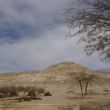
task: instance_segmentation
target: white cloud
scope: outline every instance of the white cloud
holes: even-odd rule
[[[46,31],[44,35],[41,37],[33,39],[28,39],[17,43],[11,44],[13,45],[8,44],[2,45],[0,48],[0,71],[19,71],[36,70],[40,70],[45,68],[52,64],[67,60],[74,61],[78,63],[84,64],[84,65],[95,69],[103,67],[104,69],[104,63],[101,63],[97,57],[98,56],[94,56],[89,58],[88,59],[85,55],[82,49],[82,45],[79,45],[75,42],[77,42],[76,38],[68,39],[65,37],[67,29],[64,27],[62,26],[55,29],[51,31]],[[108,66],[106,65],[105,65],[106,68]],[[44,36],[46,37],[43,37]]]
[[[54,26],[55,25],[54,21],[57,17],[58,16],[64,11],[65,8],[66,10],[66,6],[68,6],[71,0],[70,1],[64,0],[7,0],[9,1],[5,0],[0,0],[0,15],[1,13],[0,21],[5,21],[9,22],[13,24],[15,22],[21,23],[25,23],[36,27],[37,29],[40,28],[46,28],[50,26]]]
[[[4,39],[2,35],[0,38],[2,37],[0,43],[3,42],[1,46],[0,47],[0,72],[13,71],[21,71],[36,70],[43,69],[47,67],[52,64],[57,63],[61,61],[68,60],[77,62],[85,65],[86,66],[94,69],[101,68],[109,67],[109,65],[101,62],[100,61],[96,54],[92,57],[87,58],[83,51],[83,45],[79,45],[76,43],[77,39],[78,38],[66,38],[67,30],[68,29],[60,24],[55,24],[55,20],[66,8],[72,0],[68,1],[69,0],[7,0],[0,0],[0,28],[4,27],[6,25],[4,24],[9,24],[10,29],[10,25],[14,25],[17,23],[21,25],[21,24],[25,24],[30,26],[34,32],[35,33],[28,36],[22,35],[24,39],[19,41],[12,44],[5,42],[10,40],[10,37]],[[20,31],[18,27],[18,31]],[[21,30],[22,32],[22,27]]]

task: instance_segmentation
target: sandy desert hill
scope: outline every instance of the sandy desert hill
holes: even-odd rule
[[[31,85],[44,87],[46,90],[51,92],[53,96],[49,97],[42,97],[42,100],[27,102],[22,102],[20,103],[16,102],[9,105],[6,110],[110,110],[110,75],[109,73],[105,74],[107,73],[93,71],[79,64],[73,63],[75,62],[71,62],[65,61],[67,62],[63,62],[53,65],[52,65],[46,69],[41,71],[26,72],[16,73],[10,73],[0,74],[0,82],[1,86],[6,85]],[[98,79],[95,83],[94,81],[92,86],[91,84],[89,87],[89,92],[88,90],[89,95],[84,98],[86,99],[81,99],[80,89],[78,85],[75,86],[77,87],[71,88],[70,88],[68,84],[64,83],[67,78],[68,73],[74,72],[78,72],[85,71],[83,70],[91,72],[97,75]],[[4,110],[1,108],[0,108],[0,110]]]
[[[12,83],[17,84],[26,84],[24,83],[29,84],[34,83],[41,82],[45,81],[47,78],[52,77],[50,78],[57,81],[61,81],[66,79],[68,73],[75,72],[79,72],[84,70],[88,71],[93,72],[96,74],[97,74],[98,78],[99,76],[101,81],[102,80],[104,82],[108,81],[110,77],[110,74],[100,73],[102,72],[96,72],[89,69],[79,64],[73,62],[65,61],[66,62],[57,63],[59,64],[52,65],[46,69],[42,71],[25,72],[17,73],[4,73],[6,74],[1,73],[0,76],[0,82],[1,86],[3,84],[14,84]]]
[[[82,66],[82,65],[74,63],[75,62],[63,62],[53,65],[42,71],[27,72],[15,73],[10,73],[0,74],[0,81],[1,85],[3,83],[7,84],[5,83],[9,84],[14,83],[22,83],[22,84],[26,83],[30,83],[41,82],[45,80],[50,77],[52,78],[53,76],[53,79],[58,80],[60,81],[65,79],[67,74],[72,72],[76,72],[84,70],[90,70],[87,68]]]

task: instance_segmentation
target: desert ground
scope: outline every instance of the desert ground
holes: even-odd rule
[[[67,74],[74,71],[77,72],[85,70],[93,71],[79,64],[78,64],[71,62],[63,62],[58,64],[53,65],[46,69],[42,71],[27,72],[17,73],[10,73],[0,74],[0,84],[1,86],[12,85],[17,86],[21,85],[26,86],[28,85],[42,88],[45,88],[45,90],[50,92],[51,94],[51,96],[44,96],[44,94],[41,94],[39,95],[37,100],[25,101],[18,102],[20,101],[16,100],[15,101],[16,97],[12,97],[0,98],[0,110],[110,110],[110,74],[108,73],[104,73],[96,72],[94,71],[98,78],[96,81],[91,82],[88,88],[88,95],[84,95],[86,96],[83,98],[81,97],[80,88],[78,84],[75,84],[74,88],[73,86],[72,88],[68,82],[66,82],[66,81],[68,77]]]

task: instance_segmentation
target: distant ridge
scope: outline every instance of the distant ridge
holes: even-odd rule
[[[66,61],[62,62],[59,63],[55,64],[54,64],[48,67],[47,69],[54,68],[56,68],[60,66],[60,67],[63,66],[67,66],[75,64],[74,62]]]
[[[6,82],[8,84],[32,84],[36,82],[36,83],[39,82],[45,81],[46,78],[51,77],[55,78],[55,80],[57,80],[58,82],[58,80],[62,81],[66,79],[64,78],[67,78],[67,74],[73,72],[79,72],[85,70],[89,70],[89,69],[80,64],[78,64],[74,62],[68,61],[63,61],[65,62],[61,62],[50,66],[46,69],[41,71],[34,71],[22,72],[18,73],[18,72],[3,74],[4,73],[0,74],[0,81],[2,82]]]
[[[69,61],[63,61],[65,62],[60,62],[56,64],[50,66],[46,69],[51,69],[56,68],[54,69],[58,68],[70,67],[70,66],[74,67],[72,66],[77,66],[84,67],[82,65]],[[69,69],[70,68],[68,68],[68,69]]]
[[[110,73],[110,69],[108,68],[104,69],[97,70],[100,72]]]

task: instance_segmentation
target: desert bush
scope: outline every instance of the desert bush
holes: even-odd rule
[[[2,93],[0,93],[0,98],[5,98],[5,95]]]
[[[9,89],[9,94],[10,98],[12,96],[18,96],[17,91],[17,87],[15,86],[10,86]]]
[[[28,86],[18,86],[17,89],[18,94],[20,95],[22,93],[23,96],[29,95],[28,94],[32,89],[34,87]]]
[[[17,96],[17,88],[14,86],[2,86],[0,89],[0,93],[4,95],[6,97]]]
[[[28,94],[28,96],[30,96],[34,98],[35,96],[36,98],[36,88],[35,87],[31,87],[33,88],[29,89]]]
[[[18,86],[17,89],[18,93],[19,92],[25,91],[25,90],[23,86]]]
[[[36,90],[38,94],[42,94],[45,93],[45,89],[43,88],[37,88]]]
[[[22,88],[24,89],[23,90],[27,92],[32,91],[30,90],[35,89],[35,87],[31,86],[26,86]]]
[[[33,100],[29,97],[23,97],[23,100],[26,101],[30,101]]]
[[[19,87],[13,86],[2,86],[0,89],[0,94],[2,94],[6,97],[19,96],[20,92],[21,94],[22,92],[25,97],[27,93],[28,94],[34,96],[35,96],[36,92],[36,88],[35,87],[27,86],[17,86]]]
[[[46,96],[52,96],[52,94],[48,91],[43,95]]]
[[[0,89],[0,93],[4,95],[4,97],[8,97],[10,92],[10,90],[8,86],[2,86]]]
[[[0,89],[0,93],[1,97],[9,97],[18,96],[22,97],[29,96],[32,98],[36,98],[36,96],[40,94],[45,93],[45,89],[43,88],[37,88],[33,86],[2,86]]]

